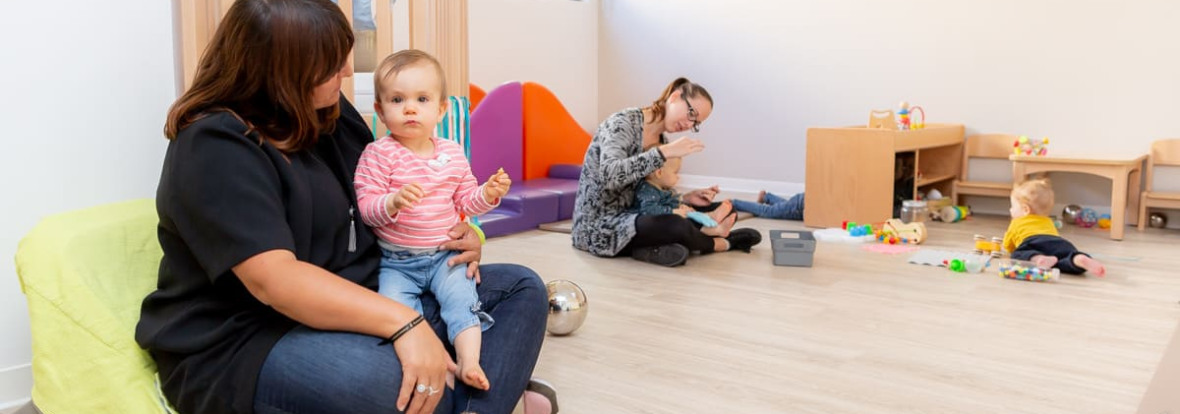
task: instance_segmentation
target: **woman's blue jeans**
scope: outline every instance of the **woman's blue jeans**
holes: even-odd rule
[[[804,207],[804,193],[800,193],[793,195],[790,199],[786,199],[767,192],[765,195],[764,203],[760,203],[736,199],[732,200],[733,205],[736,210],[751,213],[758,217],[793,220],[802,220]]]
[[[397,412],[396,403],[402,380],[401,364],[391,345],[378,346],[379,338],[353,333],[322,331],[300,326],[287,333],[273,348],[262,368],[255,393],[254,406],[256,414],[317,413],[387,414]],[[435,413],[459,413],[465,411],[487,414],[511,412],[522,394],[535,366],[544,336],[547,314],[547,290],[539,276],[527,267],[509,264],[481,265],[482,283],[476,288],[484,308],[497,322],[494,326],[483,333],[480,363],[493,387],[488,391],[474,390],[457,380],[455,390],[448,389]],[[440,316],[438,302],[430,295],[425,293],[422,297],[423,314],[444,343],[447,330]],[[453,348],[447,345],[447,350],[453,354]]]

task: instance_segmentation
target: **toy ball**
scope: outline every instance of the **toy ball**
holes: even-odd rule
[[[588,303],[584,291],[576,284],[567,280],[556,280],[546,283],[549,303],[549,311],[547,323],[547,331],[551,334],[560,336],[572,333],[582,325],[588,312]]]
[[[1097,226],[1101,229],[1109,229],[1111,226],[1111,222],[1109,218],[1100,218],[1099,220],[1098,218]]]
[[[1166,227],[1167,219],[1165,215],[1161,213],[1151,213],[1149,219],[1149,223],[1150,227],[1155,228],[1162,228]]]
[[[1066,206],[1063,210],[1062,214],[1062,218],[1065,223],[1076,223],[1079,216],[1082,211],[1082,207],[1075,204],[1071,204]]]
[[[1099,228],[1104,229],[1109,229],[1111,226],[1111,216],[1108,214],[1104,214],[1099,217],[1097,224]]]
[[[1098,216],[1096,212],[1092,209],[1088,208],[1083,208],[1081,214],[1077,217],[1076,224],[1082,227],[1087,228],[1092,228],[1097,224],[1098,220]]]

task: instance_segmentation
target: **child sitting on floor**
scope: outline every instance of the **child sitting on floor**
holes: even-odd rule
[[[679,173],[682,158],[670,158],[665,161],[664,165],[646,177],[639,185],[636,191],[634,207],[640,215],[650,215],[673,214],[686,218],[706,236],[713,238],[715,252],[734,250],[750,251],[751,247],[761,242],[761,235],[755,230],[744,228],[730,231],[736,221],[736,212],[727,200],[698,209],[683,203],[680,195],[673,189],[679,181]]]
[[[1011,206],[1010,213],[1013,219],[1003,239],[1003,248],[1010,252],[1013,259],[1028,260],[1040,267],[1048,268],[1055,267],[1068,274],[1083,274],[1087,271],[1100,277],[1105,276],[1105,266],[1085,253],[1079,252],[1073,244],[1060,237],[1053,222],[1047,215],[1054,204],[1054,194],[1047,179],[1037,179],[1021,183],[1014,188],[1010,197]]]

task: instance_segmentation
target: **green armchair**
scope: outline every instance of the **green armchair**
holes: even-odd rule
[[[16,256],[16,266],[22,289],[27,298],[32,336],[33,403],[45,414],[87,413],[103,414],[175,413],[159,390],[155,363],[133,338],[143,298],[156,287],[158,267],[162,254],[156,236],[157,216],[153,200],[144,199],[111,204],[55,215],[44,219],[20,241]]]

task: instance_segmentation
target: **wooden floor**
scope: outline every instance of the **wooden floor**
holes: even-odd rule
[[[534,231],[492,240],[485,248],[485,263],[510,262],[531,266],[546,280],[567,279],[581,285],[590,301],[588,318],[580,330],[567,337],[547,337],[535,374],[558,386],[562,414],[597,413],[1134,413],[1180,320],[1179,231],[1171,230],[1127,231],[1125,241],[1111,241],[1103,231],[1068,226],[1062,235],[1107,264],[1107,278],[1065,276],[1059,283],[1010,281],[990,273],[964,275],[933,267],[906,264],[907,254],[887,255],[865,251],[858,245],[819,243],[813,268],[775,267],[765,241],[750,254],[732,252],[692,258],[685,267],[664,268],[624,258],[603,260],[573,249],[567,234]],[[1001,236],[1008,223],[1005,217],[977,217],[956,224],[928,223],[930,238],[921,248],[968,251],[974,234]],[[802,229],[802,222],[752,219],[740,221],[739,226],[760,229]]]

